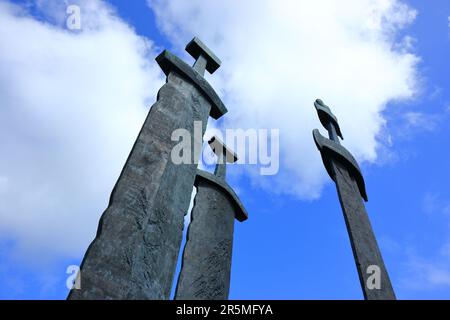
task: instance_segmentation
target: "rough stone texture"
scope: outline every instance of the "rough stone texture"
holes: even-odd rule
[[[195,37],[187,44],[185,49],[188,53],[198,61],[201,60],[202,65],[201,70],[208,70],[211,74],[215,72],[221,65],[221,61],[199,38]],[[204,59],[198,59],[202,57]],[[195,70],[195,65],[194,68]]]
[[[372,300],[382,300],[395,299],[395,294],[393,289],[378,246],[363,202],[358,187],[357,183],[344,164],[338,161],[332,161],[332,166],[334,173],[337,189],[345,220],[358,272],[365,299]],[[371,265],[376,265],[380,268],[381,274],[381,289],[370,289],[366,287],[367,279],[370,275],[367,271],[367,267]]]
[[[196,179],[194,183],[195,186],[198,186],[200,182],[204,180],[208,183],[213,185],[219,190],[224,193],[228,196],[228,200],[232,203],[234,209],[235,217],[238,221],[242,222],[248,219],[248,214],[240,199],[231,187],[225,180],[224,178],[199,169],[197,173]],[[219,163],[216,167],[216,172],[218,167],[220,168],[221,166]]]
[[[332,163],[335,159],[343,163],[352,176],[356,181],[360,195],[365,201],[369,201],[368,200],[364,179],[361,171],[357,162],[348,150],[341,145],[340,145],[338,137],[335,141],[326,138],[321,135],[316,128],[313,132],[313,137],[316,144],[321,153],[324,165],[331,178],[334,180],[334,171],[332,167]]]
[[[193,133],[194,121],[202,121],[204,134],[211,105],[198,88],[175,72],[170,72],[167,78],[167,82],[159,91],[157,101],[151,109],[111,195],[109,206],[101,217],[96,237],[89,247],[81,265],[81,290],[71,290],[68,299],[169,299],[170,292],[182,235],[183,217],[188,209],[192,189],[197,169],[197,164],[174,165],[170,158],[171,149],[179,142],[171,141],[171,135],[174,129],[184,128]]]
[[[226,193],[215,185],[205,180],[200,180],[197,186],[197,194],[195,198],[190,223],[187,234],[187,240],[183,255],[183,261],[175,296],[176,300],[224,300],[228,298],[230,281],[232,249],[234,226],[235,210]]]
[[[337,119],[335,115],[332,113],[330,108],[326,105],[325,105],[321,99],[317,99],[314,103],[314,105],[318,114],[321,123],[329,132],[332,131],[331,136],[331,140],[337,141],[339,136],[342,139],[344,139]]]
[[[217,119],[227,112],[227,108],[215,91],[203,76],[204,71],[196,70],[192,67],[188,65],[178,57],[166,50],[164,50],[156,59],[157,62],[166,75],[174,71],[181,74],[201,91],[204,97],[206,97],[211,104],[210,116],[215,119]],[[195,67],[199,69],[199,66]]]

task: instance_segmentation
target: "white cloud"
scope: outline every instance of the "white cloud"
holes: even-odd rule
[[[426,192],[422,199],[422,211],[426,214],[434,217],[443,215],[446,216],[450,215],[450,201],[444,198],[441,194],[433,192]]]
[[[439,193],[427,192],[422,199],[422,211],[428,216],[434,227],[433,231],[436,235],[433,242],[438,241],[438,245],[428,244],[428,247],[418,246],[413,246],[410,239],[406,242],[400,243],[393,241],[396,245],[396,251],[392,251],[391,254],[395,255],[398,261],[403,261],[401,265],[401,273],[399,273],[398,284],[400,289],[405,293],[410,294],[414,291],[422,291],[431,290],[439,288],[450,288],[450,241],[447,233],[441,234],[437,231],[443,226],[449,226],[449,218],[450,208],[449,201]],[[418,243],[427,243],[426,239],[420,239],[421,235],[414,235],[417,239]],[[387,249],[391,248],[394,246],[388,246]]]
[[[425,251],[421,246],[413,246],[411,240],[399,242],[383,235],[380,239],[380,244],[387,256],[395,256],[395,263],[391,264],[391,277],[397,290],[398,298],[403,299],[413,299],[417,298],[416,292],[427,291],[437,289],[445,289],[450,288],[450,241],[441,240],[440,244],[436,246],[427,247]],[[415,239],[423,242],[425,240]]]
[[[161,73],[153,59],[159,52],[149,40],[141,38],[106,5],[98,0],[77,1],[82,8],[82,33],[73,33],[63,29],[66,2],[39,0],[36,5],[51,23],[38,21],[18,6],[0,0],[0,143],[2,150],[0,161],[0,230],[2,237],[12,237],[19,252],[34,253],[40,257],[56,254],[79,257],[94,236],[99,216],[106,206],[111,191],[150,105],[163,81]],[[416,13],[397,1],[350,0],[345,6],[334,1],[271,1],[219,2],[174,0],[169,2],[151,2],[161,27],[180,51],[193,35],[198,35],[223,59],[223,67],[209,79],[224,98],[231,112],[225,116],[225,127],[281,128],[281,173],[274,177],[255,177],[253,183],[276,192],[290,193],[305,198],[316,198],[327,178],[311,136],[311,130],[320,125],[311,102],[319,96],[332,106],[342,125],[346,145],[360,160],[375,161],[380,147],[377,137],[385,122],[381,114],[389,100],[413,97],[417,57],[404,48],[411,40],[395,40],[396,32],[414,19]]]
[[[429,114],[421,112],[412,111],[404,113],[404,118],[406,122],[406,127],[405,129],[409,131],[414,129],[418,129],[427,131],[431,131],[435,130],[438,124],[442,118],[436,114]]]
[[[78,1],[82,9],[82,32],[75,33],[62,29],[65,10],[64,2],[37,1],[42,14],[52,14],[52,23],[39,22],[18,6],[0,0],[0,104],[0,143],[2,147],[0,161],[0,235],[14,239],[18,254],[26,252],[28,257],[43,259],[47,256],[58,255],[80,257],[95,234],[100,215],[107,205],[110,193],[158,89],[163,83],[162,73],[153,60],[157,52],[152,43],[140,37],[102,1]]]
[[[254,183],[271,191],[293,194],[305,198],[317,198],[325,181],[329,181],[311,137],[312,128],[321,128],[312,102],[319,97],[332,107],[340,122],[345,139],[344,144],[361,161],[377,161],[378,150],[383,147],[377,138],[386,123],[382,113],[389,101],[412,98],[416,92],[418,57],[410,52],[412,41],[411,37],[398,38],[398,31],[412,22],[417,13],[399,0],[296,1],[260,0],[240,1],[175,0],[171,1],[149,0],[150,7],[155,11],[159,26],[177,48],[181,48],[196,34],[223,60],[222,67],[209,78],[224,99],[230,111],[225,117],[225,126],[233,128],[280,128],[281,157],[280,172],[276,177],[263,177],[252,174]]]
[[[404,270],[399,280],[399,285],[402,289],[419,291],[440,288],[446,288],[450,287],[450,274],[449,261],[450,263],[448,252],[444,252],[444,250],[448,250],[450,243],[445,243],[442,247],[440,251],[431,256],[424,257],[410,251],[407,255],[407,260],[404,266]]]

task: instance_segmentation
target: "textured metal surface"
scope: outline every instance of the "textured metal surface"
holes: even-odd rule
[[[331,178],[335,181],[334,173],[331,164],[334,159],[338,160],[345,165],[347,170],[352,173],[352,175],[356,181],[358,186],[358,190],[362,198],[366,201],[368,200],[364,179],[362,175],[361,171],[357,162],[348,150],[347,150],[342,146],[333,141],[322,136],[316,128],[313,132],[313,137],[317,147],[321,153],[322,159],[325,167]]]
[[[176,290],[175,299],[180,300],[223,300],[228,298],[230,281],[235,208],[224,191],[208,181],[201,178],[197,184],[197,191],[192,212],[192,219],[188,229],[186,245],[184,249],[182,266]]]
[[[335,176],[336,185],[347,228],[360,281],[365,299],[372,300],[388,300],[395,299],[395,294],[393,289],[373,231],[363,202],[359,194],[357,183],[353,177],[347,170],[347,165],[337,161],[333,161],[332,166]],[[367,284],[368,278],[371,274],[368,270],[369,266],[377,266],[380,270],[380,289],[374,288],[370,289]]]
[[[215,154],[218,156],[220,163],[232,163],[237,162],[238,158],[237,154],[226,146],[218,137],[214,136],[208,142],[208,143]]]
[[[365,299],[371,300],[390,299],[395,299],[395,295],[386,269],[362,199],[368,200],[363,177],[357,162],[354,158],[340,143],[338,135],[342,136],[336,118],[328,107],[324,105],[322,101],[318,99],[314,104],[322,123],[328,131],[330,139],[323,137],[316,128],[313,132],[314,141],[321,154],[323,162],[329,175],[335,181],[337,190],[351,244],[356,265],[361,285]]]
[[[193,70],[193,68],[177,57],[165,49],[156,59],[157,62],[163,71],[167,75],[174,70],[176,72],[195,85],[209,101],[211,104],[211,109],[210,116],[216,119],[227,113],[227,109],[217,94],[208,82],[197,72]]]
[[[248,219],[248,214],[245,208],[239,198],[233,190],[224,179],[210,173],[202,170],[198,170],[197,175],[195,181],[195,186],[198,186],[203,180],[215,186],[217,190],[221,190],[227,196],[227,200],[231,202],[233,209],[234,214],[235,212],[235,217],[238,221],[242,222]]]
[[[227,167],[227,163],[235,163],[238,159],[237,155],[230,149],[216,136],[213,136],[208,142],[211,148],[218,158],[214,174],[215,177],[225,180],[226,176]]]
[[[225,180],[226,176],[226,157],[230,154],[229,161],[237,161],[237,156],[223,144],[224,143],[215,137],[208,142],[218,157],[215,175],[198,169],[195,184],[197,190],[188,231],[186,244],[183,254],[182,266],[177,285],[175,300],[221,300],[228,299],[230,280],[234,223],[235,218],[240,221],[248,219],[248,214],[237,196]]]
[[[175,129],[184,128],[193,135],[194,121],[202,121],[204,133],[211,108],[210,99],[206,98],[204,92],[190,81],[186,81],[186,76],[179,74],[172,69],[167,78],[167,83],[159,90],[158,99],[151,109],[111,195],[109,205],[101,218],[96,237],[89,247],[81,265],[81,290],[71,290],[68,299],[168,299],[170,292],[181,241],[184,216],[188,210],[191,193],[197,170],[197,164],[174,165],[169,157],[172,149],[178,142],[171,141],[171,134]]]
[[[324,103],[321,99],[317,99],[314,103],[317,112],[322,125],[326,128],[329,129],[331,124],[333,126],[336,131],[337,136],[343,139],[343,136],[341,132],[339,124],[335,115],[331,112],[330,108],[326,105]]]
[[[198,38],[194,37],[187,45],[185,49],[191,56],[198,60],[201,56],[205,60],[201,62],[204,63],[203,69],[205,69],[211,74],[215,72],[219,68],[221,64],[221,60]]]

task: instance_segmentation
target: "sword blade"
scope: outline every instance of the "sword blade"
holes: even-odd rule
[[[344,165],[337,161],[333,161],[332,165],[335,175],[335,180],[339,198],[343,212],[360,281],[365,300],[392,300],[396,299],[394,291],[376,240],[365,206],[363,202],[356,182]]]

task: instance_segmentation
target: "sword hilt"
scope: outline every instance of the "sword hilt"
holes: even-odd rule
[[[342,163],[349,172],[354,178],[356,182],[362,198],[366,201],[368,201],[364,180],[361,171],[357,162],[348,150],[341,145],[339,138],[343,139],[343,138],[337,119],[331,111],[329,107],[324,104],[322,100],[318,99],[314,102],[321,123],[327,130],[329,135],[329,139],[323,137],[317,129],[313,129],[313,134],[314,140],[321,154],[325,166],[331,178],[335,180],[336,173],[332,164],[336,160]]]
[[[344,139],[339,126],[336,116],[331,112],[330,108],[326,105],[324,103],[321,99],[317,99],[314,103],[316,109],[321,123],[327,130],[329,135],[330,140],[340,144],[339,138]]]
[[[196,61],[193,66],[193,69],[203,76],[206,70],[211,74],[215,72],[219,68],[221,64],[221,60],[199,39],[195,36],[187,45],[185,49],[190,55],[196,59]]]
[[[237,155],[231,150],[217,137],[213,136],[208,142],[211,148],[218,158],[214,174],[218,177],[225,179],[226,171],[226,163],[235,163],[238,159]]]

